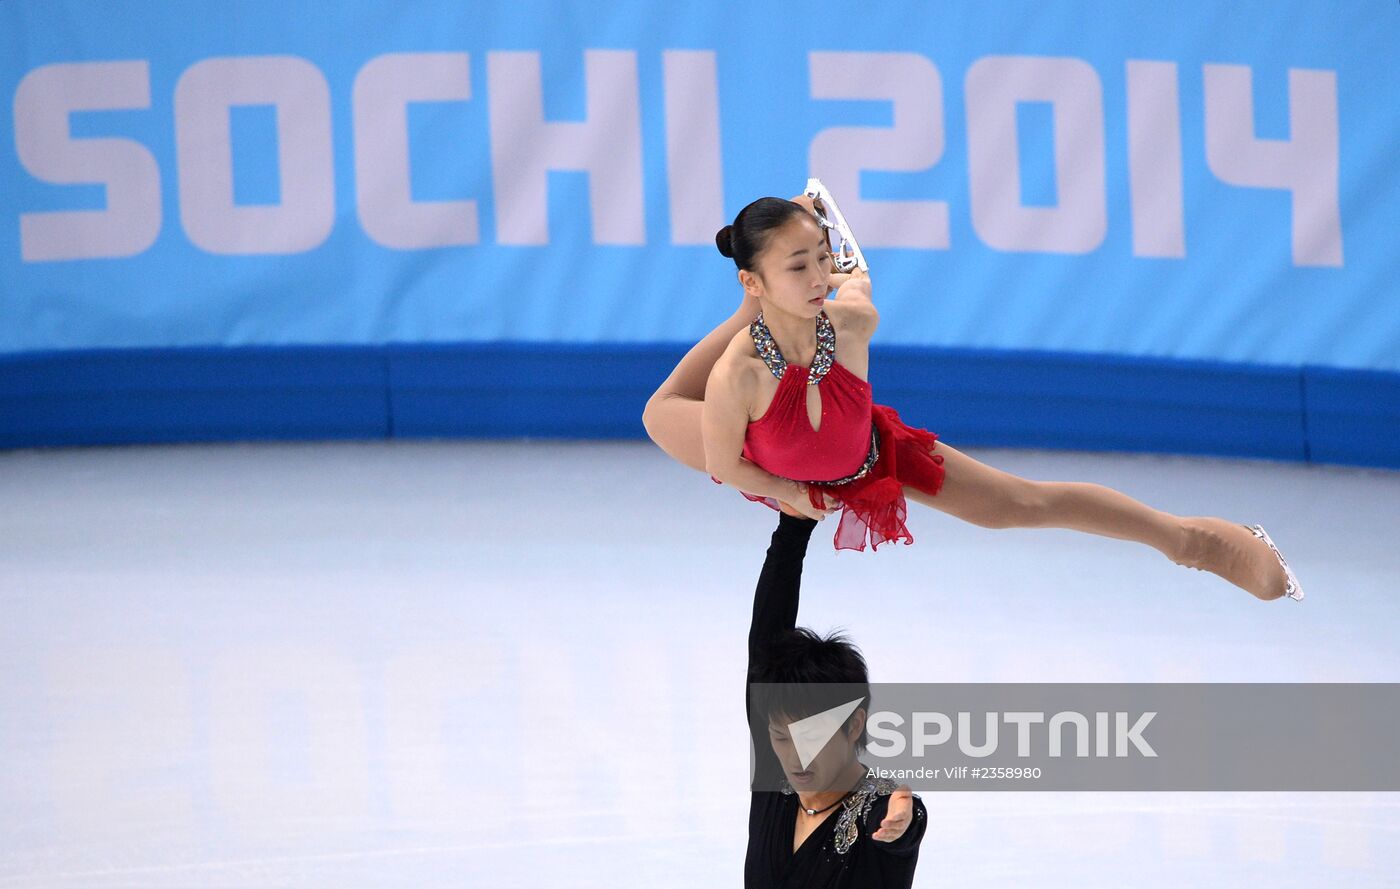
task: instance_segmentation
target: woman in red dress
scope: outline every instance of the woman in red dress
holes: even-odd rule
[[[874,403],[868,381],[869,343],[878,323],[869,276],[858,270],[851,275],[834,275],[828,241],[805,196],[788,201],[765,197],[748,205],[715,238],[721,253],[734,260],[745,297],[737,312],[693,347],[647,404],[643,418],[650,437],[672,457],[777,509],[818,519],[840,510],[835,547],[863,550],[892,540],[913,541],[904,522],[909,499],[986,528],[1060,527],[1148,544],[1179,564],[1215,573],[1261,599],[1302,598],[1302,590],[1264,530],[1212,517],[1181,518],[1152,508],[1118,491],[1094,483],[1030,481],[989,467],[947,445],[930,432],[905,425],[892,408]]]

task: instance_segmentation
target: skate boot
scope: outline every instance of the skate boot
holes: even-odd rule
[[[1181,558],[1172,560],[1185,566],[1214,573],[1262,600],[1273,600],[1287,595],[1295,599],[1302,599],[1301,587],[1276,548],[1260,526],[1251,527],[1212,517],[1195,517],[1182,520],[1187,533]]]
[[[1265,530],[1261,525],[1247,526],[1255,537],[1263,541],[1273,553],[1284,573],[1286,578],[1285,594],[1295,600],[1301,600],[1305,597],[1300,584],[1281,553]]]

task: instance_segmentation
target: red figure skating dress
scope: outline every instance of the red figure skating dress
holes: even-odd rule
[[[892,408],[872,403],[871,386],[834,360],[836,334],[824,311],[817,319],[817,350],[811,369],[784,362],[761,315],[749,326],[758,354],[779,381],[778,390],[764,415],[747,426],[743,457],[774,475],[810,484],[809,497],[819,509],[814,493],[827,490],[844,506],[834,538],[835,548],[864,551],[867,539],[873,548],[892,540],[914,541],[904,522],[908,511],[902,488],[906,484],[936,496],[944,480],[943,456],[930,453],[937,434],[905,425]],[[806,386],[820,385],[822,409],[820,428],[814,431],[807,412]],[[744,493],[747,498],[778,509],[776,501]]]

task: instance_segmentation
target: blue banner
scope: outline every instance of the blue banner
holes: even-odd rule
[[[809,176],[820,176],[838,198],[871,261],[882,344],[1073,352],[1400,371],[1400,7],[1394,2],[967,2],[888,6],[858,12],[776,3],[377,3],[0,0],[0,353],[140,347],[457,342],[649,343],[694,341],[739,301],[733,266],[714,250],[713,233],[755,196],[797,194]]]

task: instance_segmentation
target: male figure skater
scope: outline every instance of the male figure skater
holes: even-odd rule
[[[869,701],[867,666],[858,649],[841,635],[822,637],[796,625],[802,564],[816,520],[784,513],[779,518],[756,589],[749,640],[749,683],[765,683],[746,696],[756,755],[755,788],[778,784],[781,789],[752,791],[745,873],[745,889],[764,887],[868,889],[907,889],[911,884],[927,819],[925,807],[906,785],[867,776],[868,768],[857,757],[866,744],[865,723]],[[858,708],[805,768],[797,754],[790,733],[791,724],[842,702],[824,702],[822,689],[831,687],[848,702],[851,688],[864,689],[866,704]]]

